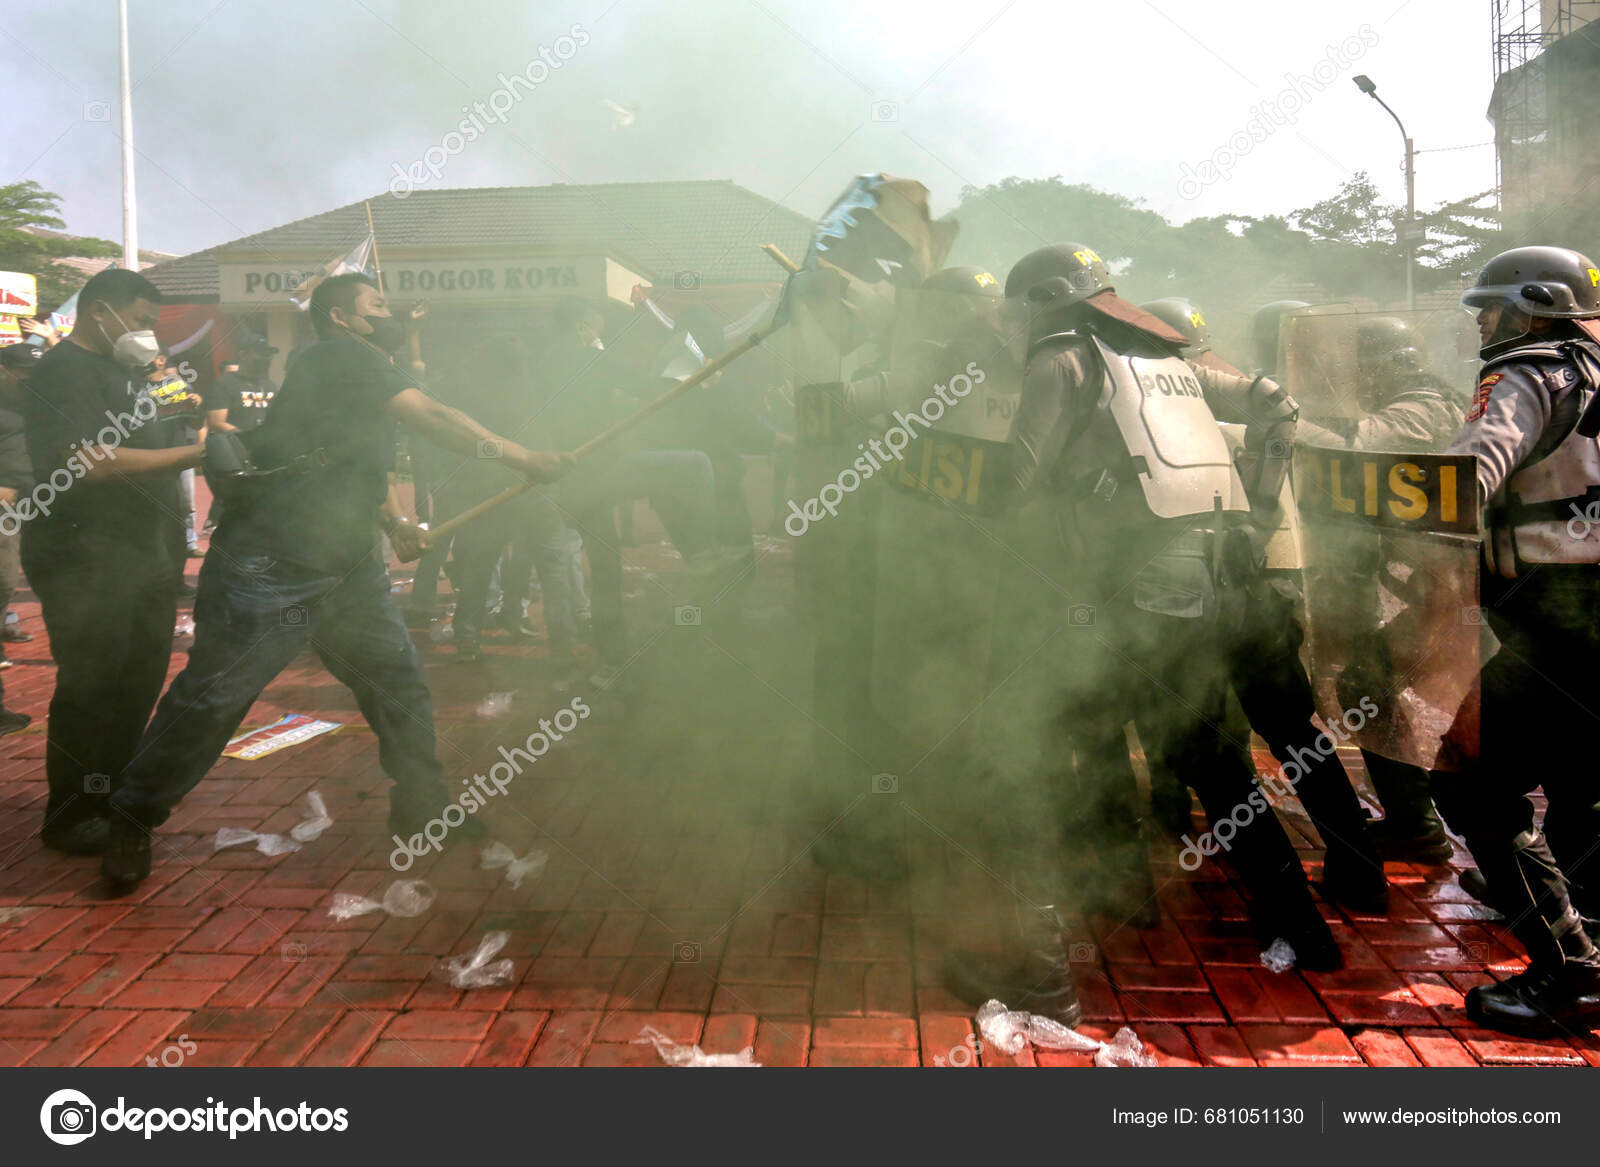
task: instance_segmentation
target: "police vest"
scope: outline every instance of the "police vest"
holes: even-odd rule
[[[1090,448],[1101,455],[1101,464],[1073,474],[1081,491],[1109,502],[1115,492],[1138,485],[1144,511],[1161,520],[1211,515],[1219,504],[1223,511],[1248,511],[1248,502],[1227,442],[1195,376],[1180,357],[1151,358],[1131,356],[1114,351],[1096,337],[1091,338],[1107,376],[1092,425]]]
[[[1483,364],[1484,375],[1500,364],[1520,364],[1551,393],[1551,423],[1530,456],[1504,483],[1502,500],[1489,509],[1487,557],[1497,574],[1514,579],[1516,563],[1559,565],[1600,564],[1600,441],[1580,434],[1578,422],[1600,388],[1600,347],[1584,340],[1517,348]]]

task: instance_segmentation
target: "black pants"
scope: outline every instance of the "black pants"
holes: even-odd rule
[[[1327,851],[1375,862],[1366,834],[1366,815],[1332,745],[1336,745],[1311,720],[1316,711],[1313,689],[1299,655],[1303,634],[1295,610],[1294,600],[1262,576],[1252,588],[1242,632],[1228,658],[1228,678],[1248,721],[1269,747],[1316,827]]]
[[[171,653],[176,607],[173,589],[174,568],[163,537],[144,547],[71,543],[25,529],[22,535],[22,564],[42,607],[42,614],[57,667],[56,686],[49,706],[46,763],[49,793],[45,824],[57,829],[103,811],[108,796],[135,751],[163,687]]]
[[[1446,738],[1446,752],[1459,768],[1433,774],[1434,798],[1448,825],[1465,839],[1490,888],[1491,896],[1537,965],[1586,954],[1589,947],[1576,924],[1574,904],[1586,914],[1600,914],[1600,778],[1584,746],[1594,728],[1600,696],[1600,569],[1545,567],[1510,585],[1497,577],[1484,576],[1484,612],[1502,647],[1484,666],[1480,678],[1481,711],[1473,697],[1467,701]],[[1549,802],[1543,831],[1536,827],[1530,792],[1542,784]]]

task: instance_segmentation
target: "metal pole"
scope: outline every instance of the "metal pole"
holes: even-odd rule
[[[138,241],[135,184],[135,164],[132,122],[127,0],[118,0],[119,27],[120,87],[122,158],[122,189],[124,250],[123,267],[136,272],[140,269]]]
[[[1416,240],[1415,235],[1415,186],[1413,141],[1408,135],[1405,139],[1406,153],[1405,164],[1407,191],[1407,209],[1406,290],[1408,310],[1416,310],[1415,284],[1414,277]]]

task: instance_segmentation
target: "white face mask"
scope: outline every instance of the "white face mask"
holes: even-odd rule
[[[132,369],[142,369],[153,362],[160,353],[160,345],[152,330],[128,330],[113,341],[100,324],[103,337],[112,342],[114,360],[126,367]],[[126,324],[115,310],[108,305],[108,309],[126,329]]]

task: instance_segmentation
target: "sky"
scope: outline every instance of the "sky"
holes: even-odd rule
[[[1357,171],[1367,170],[1388,202],[1404,203],[1403,140],[1392,119],[1350,79],[1368,73],[1416,141],[1418,208],[1491,189],[1496,177],[1486,111],[1492,83],[1490,0],[1361,0],[1315,7],[1274,0],[968,0],[470,0],[129,0],[140,246],[183,254],[380,193],[420,176],[416,189],[727,178],[816,218],[855,174],[879,170],[920,179],[932,190],[936,214],[954,207],[964,186],[1057,175],[1131,197],[1175,222],[1212,214],[1284,214],[1328,196]],[[0,122],[0,184],[31,179],[60,194],[69,231],[121,240],[116,0],[56,0],[9,10],[0,28],[0,72],[11,116]],[[468,143],[458,127],[476,104],[499,111]],[[623,127],[606,102],[638,110]]]

